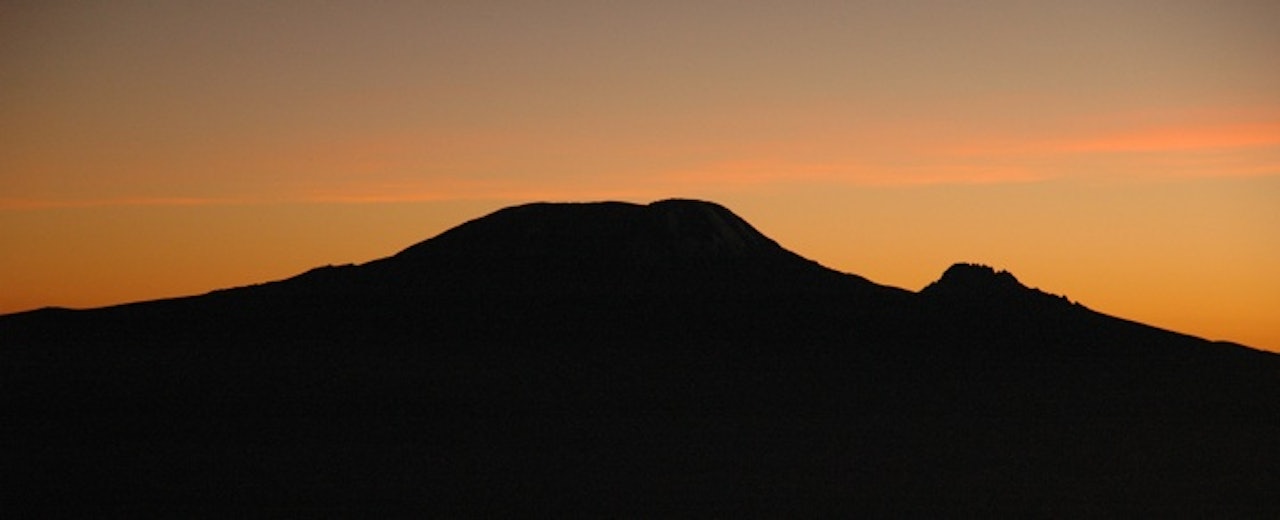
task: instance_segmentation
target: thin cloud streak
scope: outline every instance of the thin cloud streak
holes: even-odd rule
[[[663,175],[663,179],[676,184],[750,187],[783,184],[829,184],[879,186],[915,186],[949,184],[982,184],[1035,182],[1049,178],[1024,168],[994,165],[943,165],[925,164],[914,166],[873,166],[856,162],[833,162],[811,163],[768,160],[741,160],[716,163],[697,168],[670,172]]]
[[[28,211],[54,209],[69,209],[115,207],[168,207],[191,206],[222,206],[267,204],[279,201],[259,198],[213,198],[191,197],[126,197],[128,198],[72,199],[0,199],[0,211]]]
[[[551,187],[539,188],[509,183],[493,183],[488,186],[454,190],[443,190],[409,186],[396,187],[383,185],[382,188],[315,190],[305,193],[267,198],[241,197],[208,198],[192,197],[141,197],[86,199],[0,199],[0,211],[11,212],[76,209],[140,207],[187,207],[246,206],[280,204],[379,204],[435,202],[468,200],[525,201],[604,200],[644,200],[678,195],[657,189],[561,188]]]
[[[1016,156],[1103,153],[1140,153],[1153,152],[1192,153],[1280,147],[1280,123],[1265,123],[1160,127],[1101,135],[1062,139],[992,142],[944,149],[944,153],[959,156]]]
[[[1252,122],[1248,123],[1167,125],[1062,138],[1002,139],[996,136],[953,147],[943,136],[916,136],[909,146],[894,138],[868,149],[865,140],[805,136],[748,147],[734,147],[712,151],[721,158],[684,158],[685,165],[638,165],[630,161],[620,169],[597,157],[589,158],[602,169],[596,174],[478,178],[468,177],[474,170],[452,171],[456,165],[431,155],[412,157],[414,139],[402,135],[380,144],[363,141],[331,147],[323,173],[270,186],[267,193],[224,196],[88,196],[0,197],[0,212],[99,207],[219,206],[300,203],[368,204],[460,200],[529,200],[642,199],[694,193],[768,189],[783,185],[914,186],[1028,183],[1060,178],[1105,176],[1138,180],[1280,176],[1280,122]],[[570,157],[558,162],[525,167],[537,170],[588,170]],[[496,172],[518,170],[509,158],[487,165]],[[359,175],[335,175],[336,170],[357,171]],[[842,149],[849,142],[860,142],[865,146]]]

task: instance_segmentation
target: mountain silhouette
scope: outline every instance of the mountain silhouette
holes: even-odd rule
[[[473,260],[525,258],[544,259],[569,257],[650,264],[697,259],[771,258],[786,255],[786,251],[728,210],[713,203],[685,200],[664,200],[645,206],[622,203],[559,204],[541,203],[511,207],[452,229],[433,239],[414,246],[395,256],[409,261],[435,254],[463,256]]]
[[[1233,344],[1211,342],[1106,315],[1022,284],[1012,274],[981,265],[956,264],[919,293],[880,285],[859,276],[835,271],[788,251],[724,207],[699,200],[668,200],[645,205],[622,203],[530,204],[501,209],[372,263],[317,268],[289,279],[188,297],[77,311],[52,309],[0,316],[0,397],[5,419],[3,510],[38,512],[204,514],[570,514],[966,515],[1000,513],[1063,516],[1147,513],[1256,515],[1280,511],[1280,356]]]

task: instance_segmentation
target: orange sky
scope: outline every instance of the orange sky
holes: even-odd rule
[[[0,13],[0,313],[51,305],[83,307],[192,293],[286,277],[313,266],[375,259],[498,207],[533,200],[704,198],[725,204],[791,249],[831,267],[917,290],[958,260],[986,263],[1012,271],[1025,282],[1103,311],[1175,330],[1280,351],[1280,100],[1280,4],[1268,1],[903,2],[646,2],[620,6],[594,2],[390,2],[375,7],[353,2],[121,2],[5,2]]]

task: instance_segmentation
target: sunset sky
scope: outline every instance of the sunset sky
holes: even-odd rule
[[[189,294],[288,277],[318,265],[371,261],[502,206],[533,201],[708,199],[724,204],[785,246],[824,265],[916,291],[956,261],[978,262],[1009,270],[1025,283],[1111,314],[1186,333],[1280,350],[1280,1],[1256,1],[782,2],[634,2],[10,1],[0,2],[0,313],[53,306],[86,307]]]

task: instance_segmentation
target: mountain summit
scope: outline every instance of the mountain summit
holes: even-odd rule
[[[495,301],[517,297],[528,301],[594,294],[605,300],[576,304],[582,308],[610,307],[620,293],[629,299],[644,295],[661,299],[677,294],[698,298],[736,294],[749,300],[764,300],[802,291],[898,292],[873,284],[861,277],[828,269],[785,249],[725,207],[714,203],[687,199],[669,199],[644,205],[620,202],[566,203],[533,203],[505,208],[462,224],[380,261],[345,269],[346,286],[369,285],[383,292],[387,286],[400,293],[445,290],[485,296]],[[343,278],[336,272],[329,279]]]
[[[1056,300],[1065,300],[1065,298],[1051,295],[1024,285],[1010,271],[998,270],[986,265],[966,263],[958,263],[949,267],[943,274],[941,278],[925,287],[920,294],[930,298],[957,301],[967,301],[974,304],[996,305],[1002,302],[1007,303],[1023,302],[1029,300],[1044,301],[1046,297]]]
[[[202,516],[232,516],[246,509],[348,516],[386,511],[391,516],[674,516],[950,516],[1129,516],[1135,513],[1270,516],[1280,510],[1280,456],[1272,446],[1280,431],[1280,356],[1195,338],[1101,314],[1023,285],[1012,274],[977,264],[956,264],[919,293],[878,285],[856,275],[834,271],[788,251],[721,205],[668,199],[653,203],[528,204],[499,210],[368,264],[319,268],[285,280],[190,297],[79,311],[59,310],[0,316],[0,410],[6,419],[0,508],[42,516],[111,511],[123,516],[171,515],[176,505]]]
[[[409,248],[395,256],[407,259],[433,254],[466,255],[478,260],[497,258],[590,258],[658,262],[774,256],[783,253],[783,249],[726,208],[714,203],[691,200],[671,199],[644,205],[616,202],[582,203],[538,203],[509,207],[449,230],[437,237]]]
[[[1028,289],[1018,281],[1016,277],[1007,271],[1002,270],[998,271],[989,266],[979,264],[957,263],[948,268],[939,280],[926,287],[923,292],[947,292],[970,293],[976,292],[987,293],[1005,293]]]

